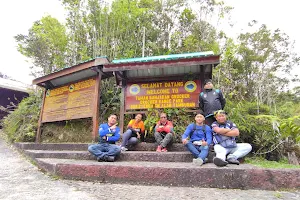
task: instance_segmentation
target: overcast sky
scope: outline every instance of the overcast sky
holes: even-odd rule
[[[0,45],[1,43],[0,52],[1,57],[0,72],[1,72],[15,79],[31,85],[33,77],[29,76],[30,72],[29,68],[30,64],[26,62],[26,58],[19,53],[16,48],[16,43],[12,37],[18,34],[27,34],[34,21],[41,19],[44,15],[49,14],[62,22],[64,18],[64,11],[59,0],[6,0],[1,2],[0,13],[1,30]],[[300,28],[298,28],[299,24],[296,20],[300,19],[300,1],[296,0],[224,0],[227,4],[236,8],[231,12],[232,20],[235,24],[234,28],[229,28],[225,31],[231,36],[236,36],[242,31],[247,29],[247,23],[252,20],[256,20],[260,23],[266,24],[269,28],[274,29],[278,28],[289,35],[291,39],[296,41],[295,50],[300,56]],[[300,75],[300,70],[295,68],[293,72]]]

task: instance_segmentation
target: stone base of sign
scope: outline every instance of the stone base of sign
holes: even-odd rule
[[[138,148],[139,151],[129,151],[121,154],[120,158],[114,162],[98,162],[86,151],[88,144],[47,144],[17,143],[16,146],[35,161],[40,169],[65,179],[69,179],[117,183],[144,184],[174,186],[188,186],[223,188],[254,189],[274,190],[285,189],[295,189],[300,188],[300,169],[265,169],[246,164],[236,165],[229,165],[223,168],[217,167],[213,163],[208,163],[201,166],[193,165],[190,153],[186,151],[176,151],[164,153],[159,153],[152,151],[143,151]],[[175,144],[173,148],[179,150],[181,144]],[[148,144],[141,144],[146,150]]]

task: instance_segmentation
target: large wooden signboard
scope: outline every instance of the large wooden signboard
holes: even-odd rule
[[[195,80],[193,81],[172,81],[158,82],[136,83],[128,83],[126,88],[125,97],[125,109],[128,110],[140,109],[157,108],[177,108],[198,107],[199,96],[200,92],[200,80]]]
[[[83,118],[92,117],[93,115],[94,98],[95,92],[96,79],[92,78],[84,81],[82,81],[64,86],[49,90],[47,90],[44,105],[42,116],[42,122],[50,122],[66,120]]]

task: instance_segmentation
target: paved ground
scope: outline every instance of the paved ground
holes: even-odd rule
[[[88,182],[79,181],[59,180],[49,177],[41,172],[27,160],[8,145],[0,138],[0,199],[15,200],[61,200],[73,200],[114,199],[130,199],[149,200],[153,199],[158,200],[165,200],[198,199],[202,198],[215,200],[220,199],[224,200],[228,199],[232,200],[239,199],[251,200],[256,199],[262,200],[271,199],[291,199],[300,200],[300,191],[274,191],[252,190],[232,190],[224,189],[202,188],[173,187],[157,186],[148,186],[117,184],[108,184]]]

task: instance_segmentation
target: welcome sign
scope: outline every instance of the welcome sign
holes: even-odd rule
[[[200,92],[200,80],[194,80],[192,81],[171,81],[159,82],[131,83],[127,84],[126,88],[125,99],[125,109],[128,110],[140,109],[157,108],[177,108],[194,107],[198,107],[199,96]]]

